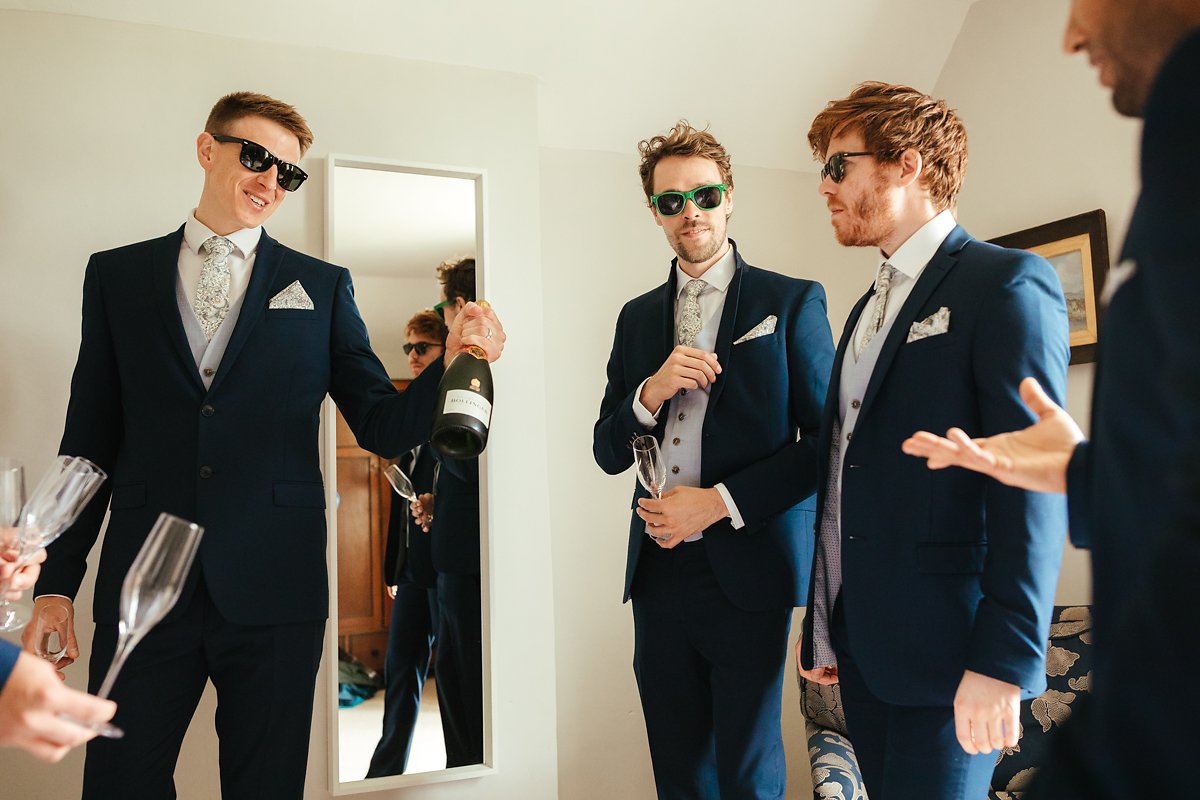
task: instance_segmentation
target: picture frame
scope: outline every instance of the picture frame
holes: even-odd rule
[[[1102,209],[1088,212],[991,239],[991,243],[1005,247],[1023,249],[1040,255],[1051,263],[1059,277],[1067,302],[1070,325],[1070,365],[1094,362],[1100,333],[1101,313],[1099,301],[1109,267],[1109,256],[1106,217]]]

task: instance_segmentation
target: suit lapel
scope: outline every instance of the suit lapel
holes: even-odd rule
[[[265,311],[268,290],[273,284],[286,249],[266,234],[264,230],[257,248],[254,264],[235,327],[209,391],[214,392],[231,369],[245,343]]]
[[[961,226],[956,226],[936,252],[921,274],[894,321],[881,348],[880,353],[864,394],[860,417],[867,415],[869,408],[877,394],[900,348],[906,341],[911,324],[917,320],[920,311],[949,272],[958,262],[957,254],[971,238]]]
[[[734,250],[735,264],[735,273],[727,289],[717,336],[715,351],[720,365],[725,369],[730,365],[732,343],[737,322],[741,288],[750,270],[737,251],[736,245],[731,243]],[[728,380],[727,373],[723,372],[713,384],[709,398],[709,409],[715,408]],[[706,414],[706,421],[712,418],[712,414]]]
[[[819,452],[823,464],[827,464],[831,445],[833,423],[838,413],[840,401],[840,383],[844,360],[850,347],[857,323],[867,304],[873,296],[873,289],[869,289],[855,304],[847,320],[835,354],[824,409],[819,444]],[[824,485],[820,490],[824,492]]]
[[[154,303],[160,313],[168,338],[180,359],[185,373],[189,375],[192,383],[202,393],[204,389],[182,322],[177,294],[179,256],[183,237],[183,225],[178,230],[158,240],[153,247],[151,269],[153,285]]]

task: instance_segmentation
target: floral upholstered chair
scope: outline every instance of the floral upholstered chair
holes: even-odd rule
[[[1079,696],[1090,691],[1092,663],[1090,606],[1057,606],[1054,610],[1047,652],[1047,689],[1043,694],[1021,705],[1019,744],[999,752],[987,800],[1022,800],[1038,765],[1047,760],[1053,732],[1068,719]],[[853,747],[847,735],[839,687],[814,684],[800,678],[800,707],[805,720],[815,800],[867,800]]]

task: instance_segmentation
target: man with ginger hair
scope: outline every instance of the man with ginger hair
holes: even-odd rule
[[[60,451],[92,459],[112,477],[74,525],[51,546],[37,586],[37,603],[68,607],[66,666],[77,657],[72,605],[107,510],[111,509],[96,579],[90,689],[98,688],[117,645],[121,584],[159,512],[169,512],[203,525],[205,535],[176,607],[132,651],[112,689],[123,740],[95,739],[88,745],[83,795],[88,800],[175,797],[174,767],[187,727],[209,678],[216,688],[221,794],[226,798],[302,798],[309,744],[313,693],[328,609],[325,494],[318,443],[319,408],[328,393],[364,448],[390,458],[429,439],[442,360],[437,358],[403,394],[396,391],[370,346],[347,270],[290,249],[268,236],[262,226],[308,176],[297,164],[314,137],[296,108],[260,93],[238,92],[219,99],[196,140],[196,158],[205,176],[199,202],[180,228],[166,236],[92,255],[84,280],[81,342]],[[448,333],[447,352],[475,343],[496,359],[505,336],[493,313],[470,304]]]
[[[625,472],[634,460],[629,441],[640,434],[657,438],[667,470],[666,490],[658,501],[636,484],[628,538],[624,600],[632,600],[635,635],[634,669],[642,701],[658,796],[678,800],[783,797],[787,781],[781,727],[781,694],[791,610],[804,601],[812,550],[813,496],[816,486],[815,438],[832,355],[824,292],[816,282],[787,277],[748,265],[726,231],[733,204],[733,180],[729,155],[714,136],[682,121],[668,133],[641,142],[640,176],[647,206],[676,255],[664,283],[626,304],[619,315],[593,447],[597,463],[610,475]]]
[[[979,798],[985,796],[997,749],[1016,744],[1019,701],[1044,690],[1046,640],[1065,527],[1062,501],[993,484],[963,470],[934,473],[901,453],[900,444],[913,430],[956,419],[980,435],[1008,429],[1031,419],[1015,390],[1015,378],[1034,373],[1061,398],[1069,355],[1065,302],[1054,270],[1040,257],[979,242],[958,225],[953,214],[967,159],[966,127],[948,105],[909,87],[867,82],[827,106],[813,121],[808,141],[823,166],[818,190],[826,202],[836,238],[843,246],[870,247],[879,253],[874,284],[854,306],[840,339],[819,438],[819,462],[824,471],[818,498],[818,533],[808,611],[796,655],[803,676],[815,682],[840,684],[847,726],[871,798]]]

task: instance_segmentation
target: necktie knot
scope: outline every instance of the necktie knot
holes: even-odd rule
[[[883,326],[888,296],[891,284],[897,273],[896,269],[886,261],[880,265],[875,284],[874,299],[871,315],[855,347],[855,357],[859,357]]]
[[[228,239],[224,237],[214,235],[205,241],[201,246],[206,256],[206,260],[211,257],[217,261],[223,261],[228,258],[234,247],[232,242]]]
[[[705,281],[698,279],[692,279],[684,286],[684,299],[681,310],[678,328],[678,336],[680,344],[687,347],[692,347],[702,327],[701,313],[698,301],[698,297],[708,285]]]

